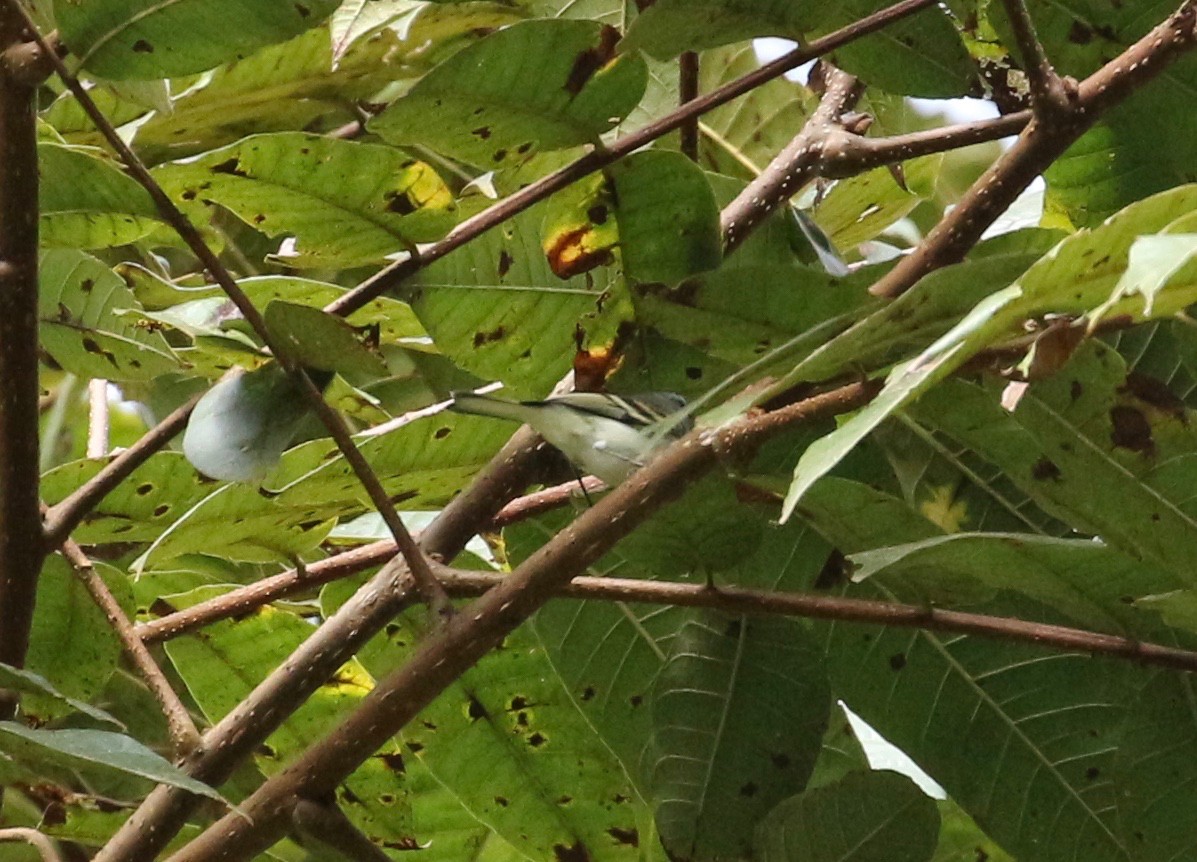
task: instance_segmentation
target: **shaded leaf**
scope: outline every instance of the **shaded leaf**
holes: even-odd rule
[[[181,0],[164,4],[155,0],[89,0],[85,3],[58,3],[55,13],[65,41],[82,66],[109,79],[154,78],[200,72],[219,63],[241,57],[256,47],[286,40],[318,24],[338,6],[337,0],[309,0],[303,3],[279,3],[265,11],[253,0]]]
[[[645,89],[646,69],[638,57],[614,55],[615,31],[590,21],[540,20],[520,23],[499,31],[450,58],[419,81],[411,91],[370,122],[369,128],[394,144],[421,144],[488,169],[524,161],[537,152],[592,142],[635,107]]]

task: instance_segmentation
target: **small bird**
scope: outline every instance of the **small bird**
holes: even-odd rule
[[[529,425],[551,444],[560,450],[579,468],[598,477],[612,486],[626,479],[632,472],[646,463],[655,451],[686,434],[694,425],[692,417],[682,413],[687,403],[679,394],[668,392],[651,392],[627,397],[600,393],[572,393],[549,397],[545,400],[516,402],[468,392],[454,392],[450,409],[459,412],[507,419]]]

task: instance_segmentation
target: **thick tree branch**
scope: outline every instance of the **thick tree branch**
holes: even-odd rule
[[[872,397],[878,388],[870,383],[857,383],[795,403],[765,416],[745,418],[714,432],[697,430],[670,447],[575,520],[496,586],[426,638],[406,665],[380,681],[354,714],[280,773],[270,779],[243,803],[240,815],[226,816],[173,856],[173,862],[245,859],[273,844],[284,833],[296,798],[324,799],[354,769],[459,676],[543,604],[561,586],[581,572],[637,526],[648,514],[679,496],[688,484],[712,468],[720,456],[737,457],[751,453],[768,435],[790,425],[856,409]]]
[[[823,65],[825,90],[820,103],[802,129],[770,163],[720,214],[725,253],[733,251],[751,231],[816,175],[822,159],[822,146],[844,112],[850,109],[862,91],[854,77],[828,65]]]
[[[41,524],[39,494],[38,267],[38,164],[36,147],[35,94],[37,83],[13,71],[24,66],[13,58],[26,55],[23,19],[9,8],[0,8],[0,610],[0,661],[18,667],[24,664],[44,553],[40,542]],[[0,698],[0,719],[10,718],[17,700],[6,695]]]
[[[986,230],[1043,171],[1101,117],[1102,113],[1148,82],[1197,42],[1194,25],[1197,9],[1191,0],[1187,0],[1168,19],[1084,81],[1070,104],[1067,115],[1056,112],[1048,124],[1037,118],[1025,128],[1015,145],[978,179],[959,203],[916,247],[870,289],[874,295],[893,298],[905,292],[930,271],[960,261]]]

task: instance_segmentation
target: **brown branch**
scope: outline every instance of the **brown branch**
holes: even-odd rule
[[[337,554],[304,567],[290,569],[168,615],[137,625],[134,630],[143,643],[150,644],[162,642],[190,632],[216,621],[240,616],[278,599],[356,574],[390,560],[398,550],[393,540],[382,540]],[[588,493],[597,493],[606,489],[605,483],[595,477],[585,477],[580,485],[576,480],[515,499],[501,509],[482,530],[496,530],[556,508],[577,497],[583,488]]]
[[[379,478],[353,442],[351,433],[338,413],[330,407],[299,362],[271,335],[262,316],[191,222],[174,203],[100,110],[89,94],[37,31],[35,24],[16,0],[7,0],[7,8],[20,15],[58,74],[105,139],[118,155],[129,173],[149,194],[163,219],[170,225],[237,307],[246,321],[298,386],[318,418],[325,427],[394,537],[398,547],[408,561],[413,577],[435,612],[444,615],[451,611],[448,600],[429,570],[428,563],[395,509]]]
[[[686,51],[679,56],[679,104],[684,105],[696,99],[699,94],[699,82],[700,64],[699,53],[692,51]],[[699,152],[698,114],[687,118],[680,126],[680,149],[683,154],[697,163]]]
[[[881,138],[868,138],[834,126],[829,131],[827,139],[822,143],[822,162],[818,171],[821,177],[832,179],[849,177],[870,169],[909,159],[996,140],[1018,134],[1030,121],[1033,114],[1028,110],[999,117]]]
[[[734,250],[750,232],[815,176],[822,159],[822,145],[844,112],[851,108],[861,91],[855,78],[829,65],[821,65],[825,75],[825,91],[820,103],[802,129],[770,163],[720,214],[725,254]]]
[[[13,52],[24,54],[23,19],[8,8],[0,9],[0,610],[0,661],[20,668],[25,662],[36,597],[38,578],[45,555],[37,538],[42,529],[39,503],[38,260],[38,170],[35,110],[37,85],[13,71],[22,64],[14,60]],[[11,718],[17,703],[15,696],[0,696],[0,719]]]
[[[223,818],[172,857],[173,862],[250,858],[283,836],[296,798],[326,799],[348,774],[504,637],[542,605],[561,586],[581,572],[637,526],[648,514],[679,496],[687,485],[717,464],[717,453],[738,457],[752,451],[765,437],[783,427],[856,409],[875,394],[876,385],[857,383],[804,400],[765,416],[742,419],[714,432],[697,430],[671,446],[566,527],[500,583],[423,640],[408,663],[379,682],[354,714],[280,773],[264,782],[242,805],[240,814]]]
[[[588,153],[572,163],[535,181],[501,201],[461,223],[443,239],[421,250],[420,254],[398,262],[384,269],[325,307],[326,312],[348,315],[388,289],[395,287],[412,274],[576,181],[610,164],[679,127],[689,119],[723,105],[787,71],[933,5],[936,0],[902,0],[894,4],[794,50],[729,83],[691,101],[664,117],[613,142],[605,148]]]
[[[918,246],[869,289],[874,295],[892,298],[901,295],[931,270],[960,261],[979,239],[986,228],[1012,204],[1019,194],[1109,109],[1152,78],[1197,42],[1194,24],[1197,14],[1192,0],[1186,0],[1175,13],[1116,58],[1082,82],[1065,118],[1057,113],[1049,124],[1035,119],[1024,130],[1015,144],[975,182],[957,206],[930,232]]]
[[[708,608],[739,614],[779,615],[874,624],[971,635],[1136,661],[1142,664],[1197,673],[1197,652],[1072,627],[1037,623],[1020,619],[940,609],[930,606],[778,591],[756,590],[727,586],[718,587],[663,581],[580,576],[557,590],[556,597],[584,600],[617,601]],[[453,597],[481,596],[508,576],[436,566],[436,575]]]
[[[177,760],[187,756],[200,745],[200,734],[187,709],[174,690],[103,580],[96,572],[91,561],[76,542],[68,539],[62,545],[63,554],[93,600],[106,617],[121,643],[126,655],[159,704],[166,720],[174,754]]]

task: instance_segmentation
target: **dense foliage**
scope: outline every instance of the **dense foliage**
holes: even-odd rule
[[[798,81],[774,75],[700,115],[652,132],[689,87],[705,95],[761,67],[751,39],[775,35],[810,44],[884,8],[874,0],[504,0],[303,0],[61,0],[28,4],[86,90],[50,75],[37,89],[37,143],[39,229],[40,489],[49,541],[23,668],[0,663],[0,687],[20,694],[0,725],[1,826],[34,826],[74,858],[145,860],[169,848],[189,860],[223,858],[196,836],[253,833],[251,859],[366,858],[453,860],[876,860],[914,862],[1197,859],[1197,694],[1185,670],[1197,668],[1197,422],[1197,331],[1184,309],[1197,299],[1197,63],[1192,6],[1148,0],[1070,5],[1027,0],[1038,41],[1010,23],[1014,0],[948,0],[838,45]],[[451,527],[476,541],[445,579],[468,640],[476,584],[552,555],[572,573],[686,585],[684,596],[543,593],[506,626],[477,629],[502,643],[450,680],[434,673],[439,621],[410,595],[382,619],[363,615],[393,546],[380,495],[420,527],[466,491],[515,430],[507,423],[424,408],[496,380],[511,398],[542,398],[571,371],[585,388],[682,392],[708,432],[856,385],[866,399],[775,428],[747,454],[741,447],[655,512],[635,511],[625,539],[596,527],[574,548],[560,532],[601,498],[567,489],[555,507],[493,519],[515,493],[572,475],[542,451],[518,488]],[[349,716],[388,714],[369,692],[407,662],[431,702],[345,777],[313,767],[312,796],[287,790],[288,814],[242,820],[227,805],[255,805]],[[870,768],[843,705],[911,757],[944,791],[935,799],[902,774]],[[304,374],[341,418],[381,486],[372,495],[310,401]],[[988,98],[1002,116],[956,129],[911,98]],[[791,594],[905,607],[892,626],[850,604],[782,611]],[[239,734],[250,748],[213,767],[190,747],[189,720],[218,748]],[[118,158],[84,101],[93,102],[148,169],[148,184]],[[1115,59],[1169,19],[1179,35],[1172,55],[1148,39],[1141,63]],[[155,195],[160,188],[217,258],[203,262]],[[187,714],[180,720],[142,678],[155,659]],[[146,433],[203,392],[184,435]],[[900,289],[869,292],[928,248],[939,248]],[[300,673],[305,648],[336,657],[335,673]],[[289,814],[297,796],[321,803],[334,825]],[[266,711],[246,699],[269,676],[283,696]],[[222,270],[261,314],[255,321],[220,288]],[[772,163],[798,180],[780,192],[759,191]],[[1058,82],[1078,112],[1038,96],[1041,81]],[[131,662],[122,614],[151,652]],[[287,572],[298,582],[274,594],[245,591]],[[149,856],[119,842],[140,831],[157,836]],[[34,847],[0,843],[0,860],[38,858]],[[1064,79],[1023,61],[1035,43]],[[134,466],[118,483],[105,478],[112,463]],[[967,610],[950,627],[930,609]],[[645,146],[617,149],[647,127]],[[213,607],[201,624],[172,622]]]

